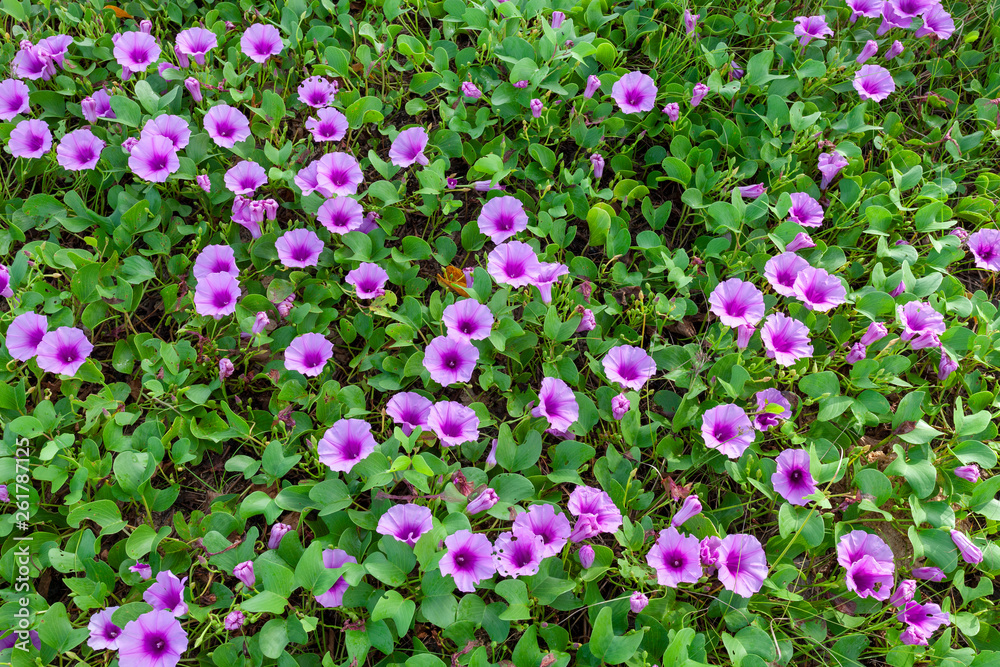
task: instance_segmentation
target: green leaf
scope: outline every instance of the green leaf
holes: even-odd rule
[[[242,610],[246,612],[256,613],[267,612],[265,613],[279,614],[284,611],[288,603],[287,599],[271,591],[264,591],[246,601],[242,605]]]
[[[378,621],[388,618],[392,618],[397,630],[397,635],[401,637],[406,635],[416,609],[415,603],[411,600],[405,599],[396,590],[389,590],[376,604],[371,616],[371,621]]]
[[[917,494],[918,498],[925,498],[936,488],[936,471],[932,464],[926,460],[918,460],[912,463],[906,461],[906,453],[900,445],[896,444],[892,446],[897,457],[885,468],[885,474],[891,477],[895,475],[904,477]],[[912,449],[910,453],[917,453]]]

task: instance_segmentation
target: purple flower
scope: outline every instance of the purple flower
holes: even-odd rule
[[[95,650],[111,649],[109,650],[118,650],[118,639],[123,630],[112,622],[112,614],[120,607],[116,605],[102,610],[92,616],[88,624],[90,635],[86,644]]]
[[[936,333],[928,332],[924,332],[914,337],[911,341],[911,347],[915,350],[929,348],[940,347],[941,343]]]
[[[899,40],[895,40],[889,49],[884,56],[887,61],[890,61],[904,52],[904,46]]]
[[[570,427],[579,417],[579,406],[573,390],[562,380],[551,377],[544,377],[539,392],[539,405],[532,410],[532,416],[546,418],[551,428],[560,431],[568,431]]]
[[[617,382],[624,389],[640,390],[643,386],[656,372],[656,365],[653,359],[641,348],[628,345],[621,345],[610,349],[601,361],[609,382]]]
[[[143,594],[143,600],[157,610],[165,610],[171,612],[174,617],[184,616],[188,610],[188,606],[183,599],[184,587],[187,577],[180,579],[172,572],[168,570],[163,570],[157,574],[155,581]]]
[[[708,86],[700,82],[694,85],[690,102],[691,107],[696,107],[700,104],[710,91]]]
[[[946,330],[942,315],[934,310],[928,302],[912,301],[897,307],[897,316],[904,330],[900,337],[904,342],[924,334],[933,334],[938,335],[943,334]]]
[[[863,555],[848,566],[845,577],[845,582],[848,589],[854,592],[861,598],[872,598],[884,601],[889,598],[894,581],[893,568],[883,562],[878,561],[868,555]]]
[[[827,24],[825,15],[814,15],[812,16],[800,16],[793,18],[797,25],[794,27],[794,34],[800,37],[799,43],[803,46],[807,45],[813,39],[821,39],[827,36],[831,36],[835,33]]]
[[[633,613],[640,613],[648,605],[649,601],[648,597],[639,591],[634,591],[630,597],[630,608]]]
[[[267,172],[257,163],[250,160],[242,160],[229,169],[225,174],[224,183],[231,192],[243,195],[252,194],[260,187],[268,182]]]
[[[753,284],[736,278],[732,278],[718,284],[709,296],[710,311],[719,317],[720,321],[726,326],[735,327],[743,325],[756,325],[762,318],[765,312],[763,295]]]
[[[190,76],[184,80],[184,86],[191,94],[191,98],[197,103],[205,99],[201,92],[201,85],[196,78]]]
[[[528,218],[521,201],[514,197],[506,196],[495,197],[486,202],[479,215],[477,223],[481,232],[490,237],[494,243],[499,244],[527,228]]]
[[[864,64],[870,58],[877,54],[878,50],[878,43],[874,40],[868,40],[857,57],[856,62],[860,65]],[[822,185],[820,189],[826,189]]]
[[[894,569],[894,559],[893,552],[883,540],[876,535],[859,530],[855,530],[842,536],[838,542],[837,547],[838,563],[846,568],[864,556],[869,556],[882,565],[890,569]]]
[[[950,624],[949,615],[943,611],[936,603],[919,604],[911,600],[905,603],[904,607],[897,615],[897,619],[908,626],[900,636],[901,641],[905,644],[916,645],[928,645],[928,640],[939,627]]]
[[[995,271],[1000,271],[1000,230],[989,228],[983,228],[967,236],[967,245],[975,260],[975,265],[979,268]]]
[[[846,290],[841,280],[822,269],[809,266],[799,272],[793,284],[794,295],[809,309],[824,312],[846,302]]]
[[[248,119],[238,110],[230,105],[218,104],[209,109],[204,118],[203,124],[204,128],[216,145],[225,148],[232,148],[236,143],[247,139],[250,135],[250,128]]]
[[[224,316],[233,314],[240,295],[239,281],[228,273],[213,273],[198,280],[193,301],[198,315],[210,316],[217,320]]]
[[[11,71],[13,76],[17,78],[26,78],[32,80],[42,79],[49,80],[56,72],[55,62],[48,50],[42,44],[34,45],[29,41],[25,40],[20,43],[20,49],[11,62]]]
[[[783,450],[777,458],[777,470],[771,477],[772,486],[776,492],[790,504],[804,506],[808,504],[807,496],[817,492],[817,488],[810,472],[810,461],[808,452],[802,449]]]
[[[219,362],[219,379],[222,381],[232,376],[235,371],[235,367],[229,358],[222,358]]]
[[[792,205],[788,212],[789,219],[805,227],[809,227],[816,228],[822,225],[824,215],[824,211],[821,204],[808,194],[803,192],[798,192],[790,194]]]
[[[74,375],[85,362],[94,347],[81,329],[64,326],[45,333],[37,347],[36,352],[38,365],[43,371],[70,376]]]
[[[209,193],[211,192],[211,182],[210,177],[206,174],[198,174],[196,177],[196,183],[204,192]]]
[[[400,392],[391,397],[386,406],[386,414],[392,418],[407,437],[418,427],[426,431],[428,427],[428,418],[432,404],[430,400],[414,392]]]
[[[118,663],[120,667],[175,667],[188,646],[188,637],[178,620],[168,611],[155,610],[141,615],[136,619],[127,623],[118,638]]]
[[[290,525],[278,522],[271,526],[268,544],[268,549],[277,549],[279,546],[281,541],[286,534],[292,531],[292,527]]]
[[[586,98],[592,98],[596,91],[600,88],[601,82],[599,78],[595,75],[590,75],[588,76],[583,96]]]
[[[252,588],[255,584],[256,580],[252,561],[245,561],[236,565],[233,571],[233,575],[248,588]]]
[[[888,330],[884,324],[880,322],[872,322],[869,326],[865,333],[861,338],[859,342],[863,345],[867,347],[888,335]]]
[[[413,547],[421,536],[433,528],[432,512],[427,508],[413,503],[407,504],[394,505],[384,514],[379,519],[376,532],[382,535],[390,536],[398,541]]]
[[[121,147],[124,152],[131,154],[132,151],[138,143],[139,139],[132,137],[128,137],[121,143]]]
[[[332,356],[333,346],[321,333],[305,333],[293,339],[286,349],[284,357],[284,363],[287,370],[297,371],[308,377],[318,376]]]
[[[122,80],[127,81],[133,73],[144,73],[151,64],[155,63],[161,53],[161,49],[155,38],[148,34],[140,31],[125,32],[114,44],[113,53],[118,63],[122,68]]]
[[[822,175],[820,189],[825,190],[841,170],[849,164],[845,157],[837,151],[833,150],[828,153],[821,153],[818,159],[818,168]]]
[[[439,562],[439,570],[443,576],[452,575],[459,591],[470,593],[475,592],[475,584],[483,580],[491,578],[496,570],[493,554],[493,546],[485,535],[464,530],[460,530],[444,539],[444,543],[447,550]]]
[[[264,219],[264,212],[263,202],[248,199],[241,195],[235,195],[232,207],[232,221],[237,223],[246,228],[254,239],[261,237],[262,233],[260,224]]]
[[[239,274],[235,259],[235,253],[229,245],[216,244],[207,246],[201,251],[195,261],[192,273],[198,281],[214,273],[227,273],[236,278]]]
[[[492,185],[491,180],[484,180],[480,181],[475,181],[473,184],[474,190],[484,192],[492,190],[499,190],[503,191],[505,189],[503,185]]]
[[[276,56],[282,52],[283,46],[279,31],[275,27],[265,24],[253,24],[243,34],[240,41],[242,52],[257,63],[263,63],[271,56]]]
[[[731,61],[728,76],[729,81],[735,81],[739,80],[743,78],[745,74],[745,70],[738,65],[735,61]]]
[[[544,549],[543,538],[531,533],[523,533],[519,536],[514,536],[509,532],[503,532],[498,535],[493,547],[493,554],[496,570],[500,575],[509,577],[530,576],[538,573],[541,560],[545,557],[543,553]]]
[[[568,503],[568,511],[578,518],[570,537],[571,541],[576,542],[591,538],[600,533],[614,533],[622,524],[622,516],[620,511],[608,494],[599,489],[583,485],[577,485],[571,493]]]
[[[152,574],[152,569],[148,564],[137,562],[136,564],[129,567],[129,571],[139,574],[142,580],[147,580],[151,578]]]
[[[368,262],[362,262],[359,267],[349,272],[345,278],[345,282],[355,287],[357,297],[361,299],[373,299],[385,294],[384,286],[389,277],[387,272],[376,264]]]
[[[467,442],[479,440],[479,419],[474,410],[454,401],[441,401],[434,404],[430,409],[427,420],[429,428],[435,433],[445,447],[457,446]]]
[[[615,420],[620,420],[627,414],[631,407],[630,401],[624,393],[621,393],[613,397],[611,405],[612,409],[612,415]]]
[[[569,274],[569,269],[566,265],[558,263],[540,263],[536,272],[533,277],[531,284],[539,290],[540,296],[543,303],[550,303],[552,299],[552,287],[559,282],[559,278]]]
[[[593,312],[593,310],[577,306],[576,311],[581,314],[581,321],[575,333],[581,333],[590,331],[596,328],[596,318]]]
[[[755,439],[755,432],[749,418],[743,409],[733,404],[722,404],[707,410],[703,416],[701,431],[705,444],[709,448],[718,450],[731,459],[738,459]]]
[[[87,129],[79,129],[66,134],[62,139],[56,149],[58,163],[69,171],[76,171],[93,169],[96,165],[106,144]]]
[[[892,594],[889,599],[889,604],[895,607],[900,607],[913,600],[916,592],[916,581],[912,579],[901,581]]]
[[[864,65],[857,71],[853,84],[862,100],[871,99],[879,103],[895,91],[895,83],[889,71],[878,65]]]
[[[942,40],[947,39],[955,32],[955,24],[952,17],[940,4],[932,5],[930,10],[923,14],[923,26],[916,31],[915,36],[918,38],[930,35]]]
[[[882,36],[894,28],[908,29],[912,26],[913,18],[901,15],[896,8],[891,2],[887,1],[882,4],[882,22],[876,32],[876,36]]]
[[[474,340],[482,340],[489,337],[494,323],[494,318],[489,308],[474,299],[462,299],[448,306],[443,310],[442,321],[446,328],[448,337],[467,342]]]
[[[539,119],[544,108],[544,105],[540,99],[535,98],[530,101],[529,107],[533,117],[537,119],[538,117]]]
[[[498,244],[488,256],[487,272],[499,283],[517,288],[531,284],[540,265],[534,250],[528,244],[517,241],[510,241],[505,243]]]
[[[350,586],[342,575],[327,592],[315,596],[318,603],[325,608],[333,608],[341,606],[344,595]],[[343,550],[334,548],[335,549],[325,549],[322,554],[323,564],[326,569],[338,569],[349,563],[357,563],[356,559]]]
[[[263,311],[257,312],[251,333],[256,334],[263,332],[270,322],[267,313]]]
[[[582,567],[586,569],[593,565],[595,558],[595,553],[593,547],[585,544],[580,547],[578,551],[578,557]]]
[[[956,476],[972,483],[978,482],[980,478],[980,471],[979,466],[975,464],[957,467],[952,471]]]
[[[307,229],[294,229],[286,232],[276,240],[275,246],[279,259],[286,268],[303,268],[317,265],[319,256],[326,246],[315,232]]]
[[[755,396],[758,408],[758,412],[753,422],[756,429],[765,432],[773,426],[777,426],[781,421],[791,417],[791,404],[778,389],[768,388],[758,392]]]
[[[0,295],[10,299],[14,294],[10,286],[10,280],[9,269],[0,263]]]
[[[647,563],[656,570],[658,584],[675,588],[681,583],[697,583],[703,574],[699,553],[699,540],[695,537],[681,534],[672,526],[660,532],[658,538],[646,556]]]
[[[15,317],[9,326],[6,333],[6,343],[9,354],[15,359],[22,361],[27,361],[36,355],[38,348],[45,336],[48,325],[46,316],[28,312]]]
[[[592,166],[594,177],[599,181],[602,177],[605,165],[605,161],[603,157],[600,153],[594,153],[589,157]]]
[[[51,151],[52,143],[52,135],[47,123],[34,119],[20,121],[11,132],[8,145],[9,152],[16,158],[39,158]]]
[[[242,612],[238,609],[230,612],[224,619],[224,626],[227,631],[234,632],[240,629],[245,624],[245,618]]]
[[[0,84],[0,120],[9,121],[19,114],[25,113],[30,111],[29,99],[29,88],[22,81],[15,79],[5,79]]]
[[[170,175],[179,169],[180,165],[179,157],[172,142],[165,137],[156,135],[148,135],[139,140],[131,150],[128,162],[130,168],[137,177],[147,181],[160,183],[165,182]]]
[[[351,471],[353,467],[374,452],[377,443],[371,433],[371,426],[366,421],[358,419],[340,419],[327,430],[317,446],[318,459],[333,471],[347,473]]]
[[[144,126],[140,134],[140,139],[144,140],[151,137],[161,137],[167,139],[175,150],[181,150],[188,145],[192,133],[186,120],[179,116],[164,114],[148,121]]]
[[[766,189],[764,185],[759,183],[747,186],[740,186],[737,190],[740,196],[744,198],[756,199],[766,193]]]
[[[515,538],[533,541],[536,537],[541,539],[540,558],[545,558],[559,555],[569,538],[572,531],[569,520],[563,513],[556,510],[552,505],[544,504],[530,506],[527,512],[520,514],[514,519],[512,529]]]
[[[697,494],[690,494],[684,501],[681,508],[671,519],[671,526],[675,528],[679,528],[689,519],[701,513],[702,507]]]
[[[445,387],[457,383],[470,381],[479,356],[479,350],[468,341],[450,337],[438,336],[431,341],[425,350],[423,364],[432,379]]]
[[[200,65],[205,65],[205,57],[208,52],[217,47],[218,43],[217,37],[212,31],[199,27],[193,27],[177,33],[175,43],[175,52],[178,56],[191,57]],[[186,67],[188,63],[182,62],[182,66]]]
[[[314,140],[318,142],[333,141],[340,141],[345,135],[349,127],[346,116],[336,109],[327,107],[319,109],[317,113],[318,118],[307,118],[305,125],[312,135]]]
[[[566,17],[564,13],[560,11],[553,11],[551,17],[551,26],[553,30],[558,30],[561,26]]]
[[[801,232],[796,234],[796,235],[792,242],[788,243],[785,248],[786,252],[793,252],[804,249],[815,247],[815,243],[811,238],[809,234],[805,232]]]
[[[938,374],[939,380],[946,380],[952,373],[958,369],[959,365],[957,361],[952,359],[942,346],[938,369]]]
[[[338,85],[320,76],[312,76],[303,80],[299,85],[297,89],[297,94],[300,100],[308,106],[319,109],[329,106],[334,100],[335,95],[338,91]]]
[[[866,347],[859,342],[853,345],[850,350],[845,359],[846,363],[854,364],[866,358]]]
[[[461,85],[461,91],[464,96],[474,100],[476,100],[482,97],[482,93],[475,84],[470,81],[464,81]]]
[[[940,568],[934,567],[919,567],[914,569],[910,572],[914,578],[922,580],[929,580],[935,582],[942,582],[946,577],[945,573]]]
[[[175,69],[179,70],[180,68],[173,64],[168,62],[162,62],[157,65],[157,72],[159,76],[164,77],[166,72],[170,70]]]
[[[737,345],[738,349],[745,349],[749,344],[752,337],[756,331],[756,327],[752,325],[741,325],[737,327]]]
[[[110,96],[105,89],[99,89],[90,96],[81,100],[81,110],[86,120],[90,123],[96,123],[100,117],[113,119],[117,118],[110,105]]]
[[[976,564],[982,562],[984,558],[982,552],[971,540],[965,533],[952,529],[950,533],[952,540],[956,546],[961,556],[967,563]]]
[[[475,498],[470,500],[466,507],[466,512],[471,515],[474,515],[491,508],[499,501],[499,497],[492,488],[487,487]],[[494,444],[498,441],[494,440]]]
[[[525,89],[530,85],[530,81],[526,80],[519,80],[512,85],[518,89]]]
[[[662,110],[663,113],[667,114],[668,118],[671,122],[675,122],[679,119],[680,109],[679,103],[672,102],[665,105]]]
[[[736,534],[725,537],[718,549],[718,576],[725,589],[743,597],[749,597],[760,590],[768,571],[768,567],[764,551],[759,541],[751,535]]]
[[[689,37],[696,32],[697,22],[701,15],[699,14],[692,14],[689,9],[684,9],[683,21],[686,33]]]
[[[624,114],[629,114],[649,111],[654,107],[657,93],[657,88],[652,78],[647,74],[637,71],[632,71],[623,76],[612,86],[612,97]]]
[[[701,540],[699,544],[699,552],[701,563],[710,569],[717,568],[719,560],[719,550],[722,545],[722,540],[714,536],[710,536]]]
[[[450,177],[446,179],[446,184],[449,189],[453,189],[457,188],[458,184],[458,180]]]
[[[392,143],[389,153],[391,163],[400,167],[409,167],[415,163],[426,166],[430,162],[423,152],[429,141],[427,131],[422,127],[414,127],[401,131]]]
[[[364,220],[364,214],[363,207],[356,201],[349,197],[335,197],[325,201],[317,212],[317,220],[332,233],[346,234],[350,231],[359,230]]]
[[[932,10],[935,6],[939,6],[937,0],[888,0],[888,4],[892,5],[893,9],[900,17],[911,18],[923,15],[927,12]]]
[[[356,194],[358,188],[364,179],[359,163],[354,157],[347,153],[341,152],[334,152],[325,155],[318,161],[317,172],[317,180],[321,191],[327,196],[339,195],[343,196]]]
[[[775,359],[778,364],[784,366],[791,366],[799,359],[812,356],[813,350],[808,333],[808,328],[804,324],[781,313],[773,313],[766,318],[761,333],[761,339],[767,351],[765,356]]]
[[[852,11],[849,20],[853,24],[859,16],[864,16],[870,18],[877,18],[881,16],[882,10],[883,0],[846,0],[846,4]]]

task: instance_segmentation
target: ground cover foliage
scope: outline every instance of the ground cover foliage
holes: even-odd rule
[[[20,664],[153,666],[564,665],[993,665],[1000,647],[994,580],[1000,571],[997,411],[1000,85],[994,3],[921,0],[758,1],[444,0],[123,3],[3,0],[0,99],[0,418],[1,660]]]

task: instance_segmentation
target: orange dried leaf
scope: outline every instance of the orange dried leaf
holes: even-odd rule
[[[134,18],[133,16],[123,9],[113,5],[105,5],[104,9],[111,9],[119,19],[130,19]]]
[[[439,283],[444,287],[464,297],[469,297],[468,293],[465,288],[466,280],[463,270],[450,265],[444,268],[444,275],[437,275],[436,277]]]

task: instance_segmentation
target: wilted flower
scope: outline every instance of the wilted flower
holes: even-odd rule
[[[188,646],[188,638],[180,623],[169,611],[156,610],[142,614],[136,619],[127,623],[117,640],[118,650],[118,664],[122,667],[175,667]]]
[[[612,398],[612,402],[611,405],[613,418],[620,421],[630,409],[631,406],[630,401],[624,393],[622,393]]]
[[[211,184],[210,177],[206,174],[200,174],[196,176],[196,183],[204,192],[209,193],[211,192]]]
[[[718,548],[718,578],[725,588],[743,597],[749,597],[760,590],[768,571],[768,567],[764,551],[759,541],[751,535],[736,534],[725,537]]]
[[[668,118],[671,122],[675,122],[679,119],[680,109],[679,103],[672,102],[665,105],[662,110],[663,113],[667,114]]]
[[[530,81],[526,80],[520,80],[513,83],[513,86],[518,89],[525,89],[530,85]]]
[[[795,35],[800,37],[799,43],[803,46],[807,45],[813,39],[821,39],[827,36],[831,36],[835,33],[827,24],[825,15],[815,15],[813,16],[799,16],[794,18],[796,25],[793,31]]]
[[[846,363],[854,364],[866,358],[866,347],[859,342],[853,345],[850,350],[845,359]]]
[[[856,62],[860,65],[864,64],[870,58],[877,54],[878,50],[878,43],[874,40],[868,40],[857,57]]]
[[[317,446],[317,452],[319,460],[335,472],[349,473],[353,467],[374,452],[377,443],[371,433],[371,426],[366,421],[359,419],[346,419],[342,418],[337,421],[327,430]]]
[[[239,630],[245,622],[245,618],[242,612],[238,609],[230,612],[224,619],[224,626],[227,631],[233,632]]]
[[[820,190],[826,190],[830,184],[840,171],[849,164],[845,157],[835,149],[829,152],[820,154],[818,160],[818,168],[822,175]]]
[[[236,565],[233,571],[233,575],[248,588],[253,588],[256,581],[253,564],[253,561],[245,561]]]
[[[747,186],[741,186],[737,188],[739,195],[743,198],[755,199],[766,193],[766,189],[764,185],[759,183]]]
[[[426,130],[422,127],[414,127],[401,131],[392,143],[389,152],[389,157],[392,164],[401,167],[408,167],[416,163],[425,166],[429,164],[429,160],[424,154],[424,150],[428,144],[429,138]]]
[[[681,508],[671,519],[671,526],[678,528],[684,524],[689,519],[701,513],[702,507],[697,494],[690,494],[684,501]]]
[[[706,446],[711,449],[716,449],[731,459],[738,459],[753,442],[755,438],[755,433],[749,418],[743,409],[733,404],[722,404],[707,410],[703,415],[701,431]]]
[[[608,494],[599,489],[583,485],[577,485],[571,493],[567,506],[570,513],[578,518],[570,537],[571,541],[576,542],[591,538],[600,533],[614,533],[622,524],[622,516],[620,511]]]
[[[792,205],[788,212],[789,219],[805,227],[820,227],[823,221],[824,211],[821,204],[808,194],[803,192],[797,192],[790,195]]]
[[[235,371],[235,368],[232,362],[229,358],[223,358],[219,360],[219,377],[220,381],[224,380],[232,376]]]
[[[889,71],[878,65],[864,65],[857,72],[853,82],[854,87],[862,100],[870,99],[879,102],[887,98],[895,89],[895,83]]]
[[[586,98],[592,98],[595,93],[599,88],[601,84],[600,79],[595,75],[590,75],[588,76],[583,96]]]
[[[379,519],[376,532],[382,535],[390,536],[399,541],[413,547],[421,536],[433,528],[432,512],[427,507],[410,503],[394,505],[384,514]]]
[[[70,376],[74,375],[85,362],[94,347],[81,329],[64,326],[45,333],[36,349],[36,360],[39,366],[43,371]]]
[[[577,328],[576,333],[581,333],[590,331],[596,328],[596,318],[592,310],[577,306],[576,312],[581,313],[581,321]]]
[[[602,364],[609,382],[616,382],[624,389],[640,390],[643,386],[656,372],[656,365],[653,359],[641,348],[628,345],[620,345],[609,350],[602,360]]]
[[[935,582],[942,582],[946,577],[945,573],[940,568],[934,567],[918,567],[912,569],[911,574],[914,578],[922,580],[929,580]]]
[[[499,497],[492,488],[487,487],[475,498],[469,501],[466,507],[466,512],[471,515],[474,515],[491,508],[499,501]]]
[[[287,370],[297,371],[308,377],[318,376],[332,356],[333,346],[321,333],[306,333],[294,338],[285,350],[284,363]]]
[[[144,591],[143,600],[152,606],[154,610],[165,610],[171,612],[174,617],[184,616],[188,611],[188,606],[183,599],[184,587],[187,577],[180,579],[172,572],[168,570],[163,570],[157,574],[155,583]]]
[[[266,24],[252,24],[244,33],[240,41],[242,52],[252,60],[258,63],[264,63],[269,57],[279,55],[283,49],[283,45],[279,31],[273,26]]]
[[[784,366],[791,366],[799,359],[812,356],[813,350],[806,325],[781,313],[773,313],[766,318],[761,331],[761,339],[767,351],[765,356],[775,359],[778,364]]]
[[[959,366],[958,362],[950,357],[942,346],[938,369],[939,380],[946,380],[953,372],[957,370]]]
[[[474,410],[460,403],[452,401],[439,401],[431,407],[427,419],[429,427],[446,447],[457,446],[466,442],[479,440],[479,419]]]
[[[452,575],[459,591],[470,593],[475,592],[475,584],[485,579],[492,577],[496,570],[495,562],[493,558],[493,546],[485,535],[462,529],[444,539],[446,552],[439,562],[440,573],[444,576]]]
[[[758,412],[753,422],[756,429],[765,432],[782,421],[791,417],[791,404],[780,391],[774,388],[767,388],[756,393],[755,398],[758,408]]]
[[[694,85],[690,102],[691,107],[696,107],[700,104],[710,91],[709,87],[703,83],[700,82]]]
[[[533,118],[540,118],[542,112],[544,108],[544,105],[540,99],[535,98],[530,101],[529,105]]]
[[[325,608],[333,608],[341,606],[344,595],[350,587],[345,578],[341,576],[327,592],[315,596],[318,603]],[[355,558],[342,549],[324,549],[322,556],[323,564],[326,569],[337,569],[349,563],[358,563]]]
[[[896,607],[904,606],[906,602],[913,600],[916,592],[916,581],[912,579],[901,581],[889,599],[889,604]]]
[[[474,100],[479,99],[482,95],[482,93],[475,84],[470,81],[464,81],[461,85],[461,91],[464,96]]]
[[[681,534],[672,526],[660,532],[658,538],[646,556],[647,563],[656,570],[658,585],[675,588],[681,583],[696,583],[703,575],[698,538]]]
[[[710,311],[717,316],[724,325],[734,327],[745,325],[755,326],[764,315],[764,302],[763,295],[753,284],[737,278],[732,278],[718,284],[713,290],[709,297]]]
[[[129,567],[130,572],[139,574],[142,580],[149,580],[152,576],[152,568],[147,564],[139,562]]]
[[[648,605],[649,601],[648,597],[644,594],[638,591],[634,591],[630,597],[630,608],[633,613],[640,613]]]
[[[252,334],[258,334],[265,330],[270,321],[266,312],[260,311],[256,314],[254,323],[252,326]]]
[[[623,76],[612,86],[612,97],[624,113],[628,114],[649,111],[654,107],[657,93],[657,88],[652,78],[647,74],[637,71],[632,71]]]
[[[965,533],[952,529],[950,533],[952,540],[956,546],[963,560],[971,564],[977,564],[983,561],[984,557],[982,552],[971,540]]]

